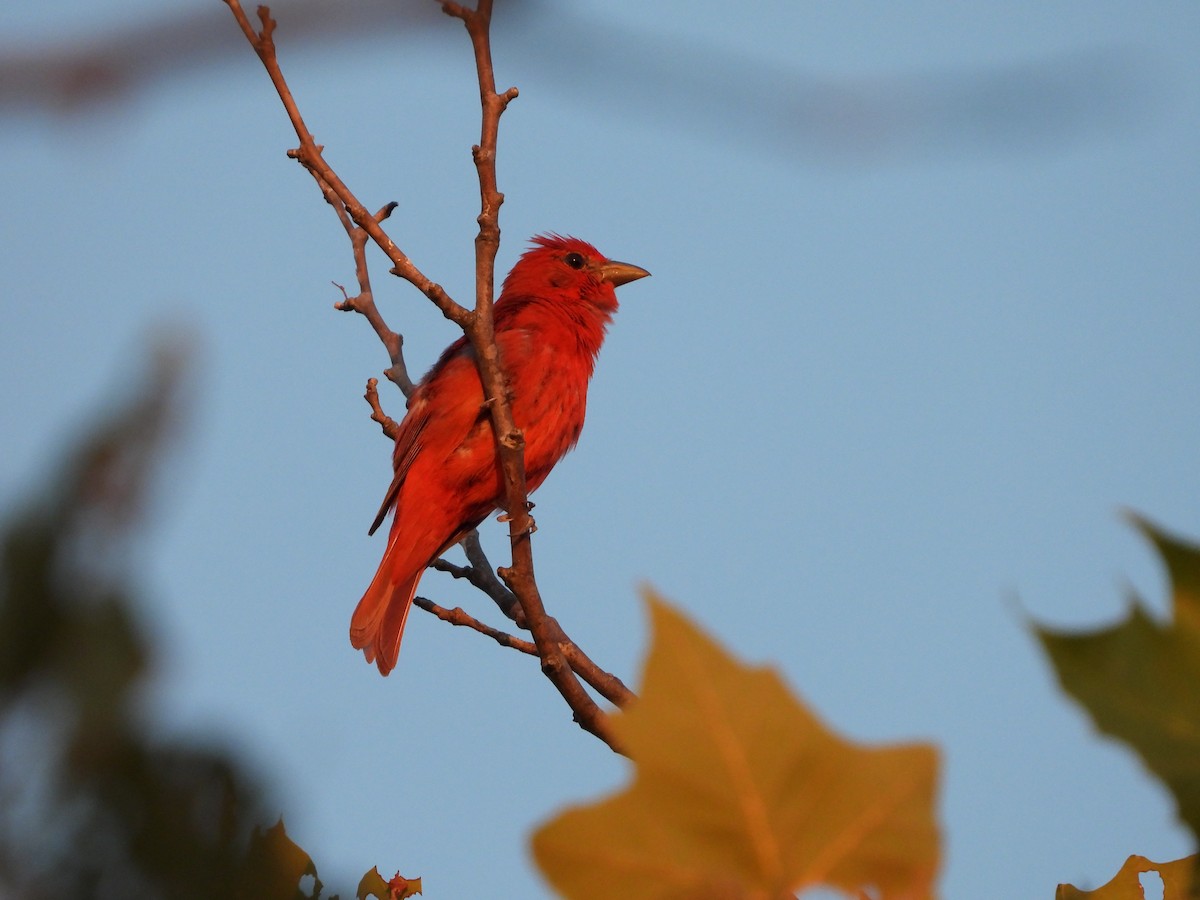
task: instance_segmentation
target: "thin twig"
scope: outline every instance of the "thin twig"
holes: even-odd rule
[[[636,697],[619,678],[599,669],[576,644],[568,639],[559,646],[574,672],[609,701],[620,707],[626,706]],[[414,598],[414,605],[455,626],[467,627],[493,639],[500,644],[531,656],[540,656],[536,644],[491,627],[472,616],[461,608],[447,609],[423,597]],[[435,567],[448,572],[455,568],[461,571],[464,567],[455,567],[441,560]]]
[[[366,255],[367,233],[354,224],[341,201],[327,183],[317,178],[324,197],[333,208],[351,241],[359,293],[353,297],[349,296],[342,285],[335,283],[343,295],[343,301],[334,304],[339,311],[352,311],[363,315],[368,321],[388,352],[391,365],[384,372],[385,376],[400,388],[405,397],[410,397],[415,387],[408,374],[403,355],[403,336],[388,327],[374,300]],[[376,222],[383,222],[398,205],[393,200],[373,215]]]
[[[439,557],[430,564],[433,569],[449,574],[454,578],[465,580],[492,599],[503,612],[507,602],[507,610],[520,614],[520,606],[514,595],[496,578],[489,564],[485,566],[468,565],[464,566],[457,565]],[[478,531],[472,531],[463,542],[473,538],[478,543]],[[517,623],[517,615],[510,615],[514,622]],[[519,623],[519,627],[525,627]]]
[[[467,556],[469,564],[465,566],[456,565],[442,558],[435,559],[429,566],[446,573],[457,579],[463,579],[491,598],[501,612],[520,628],[527,629],[524,613],[516,596],[496,577],[494,569],[483,550],[477,529],[471,529],[459,543]]]
[[[359,201],[323,158],[323,147],[317,144],[305,123],[279,66],[273,39],[276,22],[271,16],[269,6],[258,6],[257,11],[262,27],[260,31],[255,31],[238,0],[224,0],[263,64],[282,102],[301,145],[287,154],[296,159],[320,182],[328,186],[340,201],[355,224],[366,232],[393,264],[392,273],[410,282],[436,305],[448,319],[465,328],[473,318],[471,311],[455,303],[441,286],[426,277],[383,230],[380,223]]]
[[[496,577],[480,543],[478,532],[473,529],[460,543],[468,558],[468,566],[459,566],[439,557],[431,566],[458,578],[464,579],[489,596],[505,614],[519,627],[527,629],[523,610],[514,594]],[[572,670],[606,699],[620,707],[627,706],[635,696],[617,676],[598,667],[577,644],[563,632],[555,619],[549,618],[549,624],[556,634],[556,641]]]
[[[493,639],[503,646],[512,648],[531,656],[538,656],[538,651],[534,643],[491,627],[473,617],[460,608],[446,609],[423,597],[417,596],[413,601],[415,605],[442,620],[457,626],[468,627]]]
[[[343,288],[344,301],[335,305],[337,309],[358,312],[366,317],[388,351],[391,364],[384,374],[408,397],[414,388],[403,360],[403,337],[387,327],[374,301],[366,262],[365,245],[369,236],[387,253],[394,264],[392,272],[404,277],[424,292],[452,319],[465,310],[452,302],[442,289],[425,278],[382,230],[381,223],[390,216],[398,204],[392,201],[371,216],[323,159],[322,151],[305,124],[278,62],[273,39],[276,23],[267,6],[259,6],[257,12],[262,24],[261,32],[255,32],[238,0],[225,0],[267,71],[301,142],[300,147],[287,154],[302,163],[316,181],[325,199],[333,208],[351,240],[360,290],[356,297],[349,297]]]
[[[370,378],[367,383],[364,396],[372,410],[371,419],[380,425],[385,436],[395,443],[399,432],[399,423],[385,414],[380,406],[377,387],[378,379]]]

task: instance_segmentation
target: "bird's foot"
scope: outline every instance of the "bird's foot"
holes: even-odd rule
[[[526,536],[536,533],[537,529],[536,523],[532,516],[528,516],[529,525],[525,532]],[[502,513],[497,516],[497,522],[506,523],[513,521],[513,517],[507,513]],[[526,500],[527,510],[532,510],[536,504]]]

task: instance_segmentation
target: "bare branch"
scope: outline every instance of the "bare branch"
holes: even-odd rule
[[[572,670],[606,699],[620,707],[626,706],[636,697],[619,678],[598,668],[574,642],[566,638],[559,645]],[[468,627],[495,640],[499,644],[532,656],[539,656],[536,644],[491,627],[475,618],[460,608],[449,610],[423,597],[415,597],[414,605],[455,626]],[[434,567],[446,572],[464,571],[464,567],[456,567],[439,559]]]
[[[491,598],[503,614],[510,619],[519,627],[524,629],[528,628],[524,612],[517,598],[498,578],[482,547],[477,529],[471,529],[460,543],[470,563],[466,566],[458,566],[440,558],[431,563],[431,568],[451,574],[455,578],[464,579]]]
[[[531,656],[538,656],[538,651],[534,643],[495,629],[476,619],[459,607],[449,610],[423,597],[417,596],[413,601],[415,605],[442,620],[457,626],[468,627],[495,640],[503,646],[509,647]]]
[[[341,201],[327,184],[318,178],[318,182],[326,199],[336,212],[351,241],[359,289],[359,293],[353,297],[349,296],[341,285],[334,283],[343,293],[343,301],[335,304],[335,308],[341,311],[352,311],[363,315],[372,327],[388,352],[391,365],[384,372],[385,376],[400,388],[407,398],[415,388],[408,374],[403,355],[403,337],[387,326],[374,300],[366,256],[367,233],[353,223]],[[398,204],[393,201],[387,204],[374,215],[375,220],[380,222],[387,218]]]
[[[505,485],[504,509],[509,517],[512,567],[498,569],[498,574],[519,601],[538,650],[542,669],[570,706],[579,725],[620,752],[608,718],[576,678],[560,646],[565,635],[547,615],[534,576],[530,536],[533,530],[524,467],[524,437],[515,424],[508,398],[507,382],[495,340],[492,308],[494,293],[494,263],[500,240],[498,214],[504,199],[497,186],[496,153],[500,117],[518,91],[512,87],[502,94],[496,93],[490,43],[491,0],[479,0],[474,11],[448,0],[441,5],[445,12],[464,21],[474,49],[482,112],[481,137],[473,152],[480,187],[481,209],[476,240],[476,301],[473,319],[464,328],[474,349],[497,440],[497,454]]]
[[[474,530],[460,543],[472,567],[481,573],[481,579],[485,585],[484,590],[492,598],[503,613],[521,628],[528,629],[524,611],[516,597],[498,578],[482,547],[477,530]]]
[[[379,402],[377,387],[378,383],[377,379],[369,378],[364,396],[372,410],[371,419],[380,425],[385,436],[394,442],[399,434],[399,424],[383,412]]]
[[[354,297],[348,296],[343,288],[344,301],[334,305],[340,310],[358,312],[366,317],[388,352],[391,365],[383,373],[409,397],[414,387],[403,360],[403,337],[387,327],[375,303],[370,283],[365,251],[368,236],[387,252],[388,246],[395,248],[395,254],[388,254],[394,264],[393,273],[401,274],[423,291],[451,318],[450,307],[465,314],[466,310],[454,304],[440,287],[429,282],[409,261],[406,269],[400,263],[407,260],[382,229],[381,223],[390,216],[398,204],[392,201],[370,216],[321,156],[323,148],[317,145],[304,122],[278,63],[273,38],[276,23],[267,6],[257,7],[263,30],[256,33],[238,0],[225,0],[242,30],[266,68],[301,142],[300,148],[289,152],[289,156],[301,162],[313,177],[326,200],[334,210],[351,240],[360,292]]]
[[[317,144],[303,119],[279,65],[273,40],[276,21],[271,17],[269,7],[259,5],[258,14],[262,24],[262,31],[255,31],[238,0],[225,0],[242,30],[260,58],[282,102],[300,142],[300,147],[288,152],[288,156],[300,162],[320,184],[327,185],[340,201],[353,222],[367,233],[393,264],[391,272],[408,281],[435,303],[446,317],[465,328],[473,318],[472,313],[452,300],[442,287],[426,277],[383,230],[380,223],[360,202],[323,158],[323,147]]]

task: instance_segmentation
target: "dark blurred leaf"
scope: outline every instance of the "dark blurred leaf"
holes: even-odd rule
[[[48,479],[46,487],[6,520],[0,576],[0,730],[20,737],[5,741],[0,752],[0,895],[8,886],[27,896],[94,896],[120,898],[228,896],[252,868],[244,844],[253,822],[261,820],[260,790],[238,761],[214,749],[152,741],[137,711],[138,692],[151,668],[151,650],[136,620],[133,575],[125,570],[130,542],[136,540],[165,440],[177,427],[182,359],[176,350],[160,350],[140,394],[98,421]]]
[[[1179,816],[1195,836],[1200,836],[1200,548],[1169,535],[1144,520],[1135,518],[1134,523],[1150,540],[1166,564],[1172,587],[1171,621],[1159,622],[1148,615],[1141,600],[1135,596],[1127,619],[1114,627],[1085,632],[1059,632],[1035,626],[1034,631],[1050,658],[1064,690],[1081,703],[1101,731],[1128,744],[1141,756],[1147,767],[1167,785],[1176,800]]]
[[[124,570],[129,542],[136,539],[166,437],[177,429],[182,361],[178,353],[161,350],[140,394],[101,420],[49,477],[46,488],[10,517],[0,536],[0,734],[0,841],[0,897],[199,898],[250,900],[320,900],[322,886],[311,858],[286,835],[282,821],[263,831],[254,826],[264,818],[260,786],[241,761],[214,748],[152,740],[137,708],[138,695],[153,669],[153,646],[145,640],[137,621],[133,574]],[[392,886],[379,880],[386,900],[420,891],[419,879],[406,887],[398,875]]]
[[[301,879],[308,875],[314,877],[314,898],[320,895],[321,887],[314,864],[308,854],[287,836],[282,818],[265,832],[256,828],[250,840],[245,880],[239,887],[239,896],[251,900],[294,900],[301,895],[298,889]]]

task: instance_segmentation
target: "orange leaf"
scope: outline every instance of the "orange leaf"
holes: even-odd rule
[[[380,900],[404,900],[422,892],[421,878],[406,879],[398,872],[386,883],[378,871],[377,867],[373,867],[360,881],[356,894],[357,900],[364,900],[368,897],[374,896]]]
[[[618,896],[631,900],[670,898],[777,898],[820,884],[851,892],[870,886],[882,898],[928,898],[939,863],[938,832],[933,812],[937,773],[936,751],[926,744],[872,748],[851,744],[831,732],[792,695],[774,670],[743,666],[673,609],[648,591],[654,638],[638,702],[613,723],[637,765],[632,785],[608,799],[566,811],[534,833],[533,851],[540,868],[558,891],[571,900]]]

